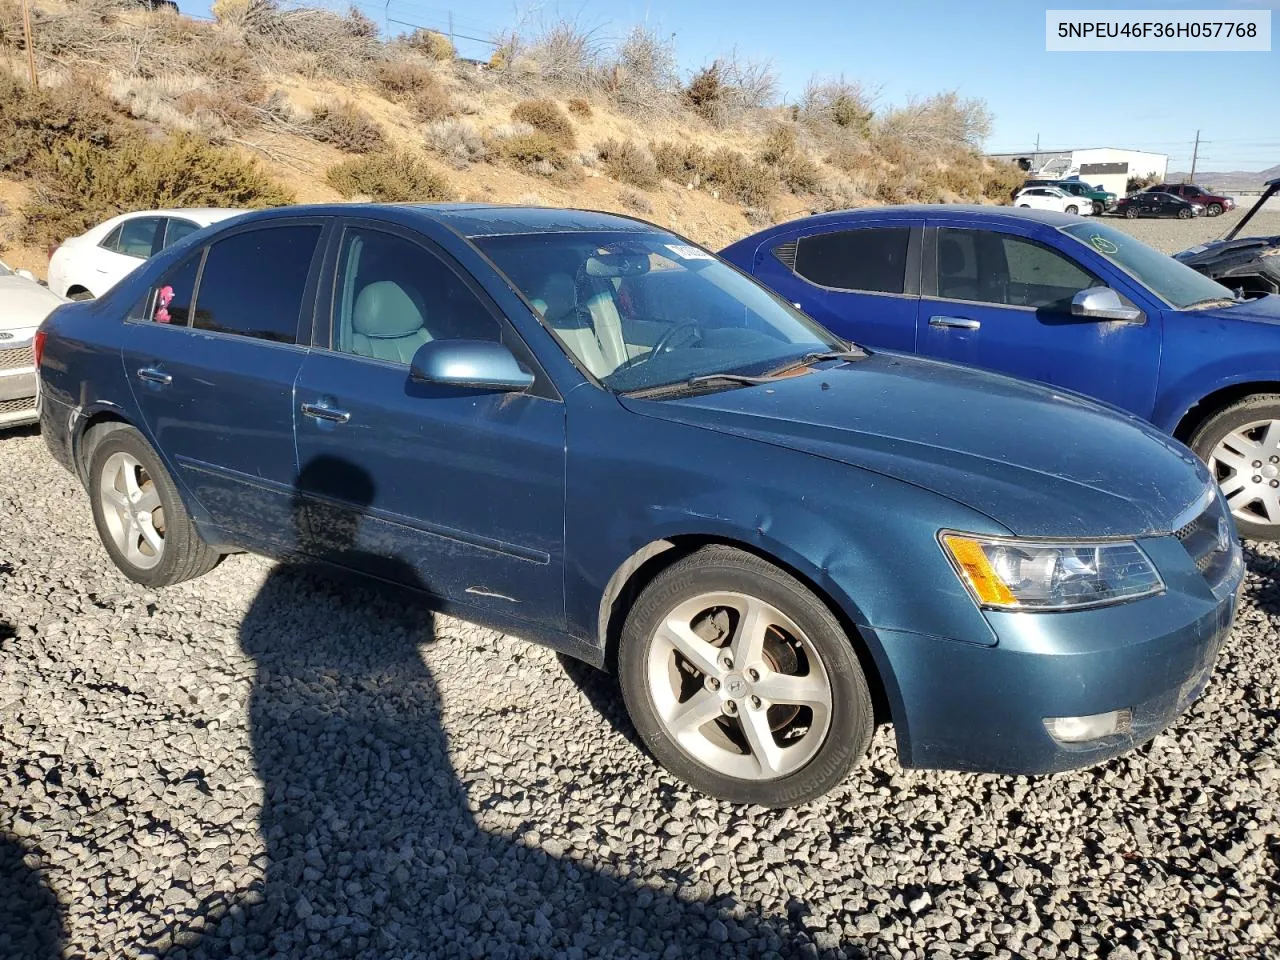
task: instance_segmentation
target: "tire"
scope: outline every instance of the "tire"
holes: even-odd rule
[[[1206,209],[1206,214],[1211,217],[1216,217],[1223,213],[1223,207],[1217,203],[1210,203]]]
[[[1099,217],[1103,215],[1105,211],[1105,207],[1103,203],[1096,201],[1092,202],[1092,214]]]
[[[215,567],[221,556],[200,537],[167,471],[153,449],[133,427],[114,422],[97,429],[85,440],[88,486],[95,523],[105,549],[119,570],[135,582],[151,587],[169,586],[201,575]],[[130,478],[137,493],[132,509],[125,502]],[[107,507],[107,498],[118,504],[113,508]],[[152,543],[158,538],[158,550]],[[125,517],[134,516],[132,524]]]
[[[1264,541],[1280,540],[1280,394],[1259,394],[1244,399],[1214,414],[1197,427],[1188,442],[1192,450],[1209,465],[1211,472],[1226,494],[1240,534],[1249,539]],[[1251,449],[1246,443],[1257,438],[1266,442],[1262,450]],[[1243,454],[1246,459],[1235,466],[1228,462],[1226,454],[1238,462]],[[1264,436],[1268,422],[1271,426],[1271,436]]]
[[[1130,206],[1125,208],[1124,214],[1127,219],[1136,219],[1138,216],[1138,212],[1135,207]]]
[[[1069,214],[1075,215],[1079,213],[1079,209],[1077,205],[1072,204],[1065,207],[1065,212]]]
[[[1029,209],[1031,205],[1023,203],[1025,204],[1021,204],[1017,205],[1021,208],[1024,208]]]
[[[619,679],[624,701],[636,730],[656,759],[670,772],[703,793],[734,802],[773,807],[792,806],[820,796],[838,785],[867,751],[874,725],[871,692],[850,640],[831,610],[798,580],[759,557],[724,545],[700,548],[659,574],[639,596],[624,623],[618,654]],[[811,703],[769,696],[784,684]],[[694,711],[699,719],[680,730],[675,723],[681,710]],[[744,635],[758,638],[756,653],[744,653]],[[762,624],[759,632],[738,633],[743,622]],[[749,660],[735,665],[724,660],[736,652]],[[672,633],[668,623],[682,624],[684,634]],[[669,638],[680,637],[680,652]],[[779,746],[777,736],[785,736],[786,747]]]
[[[1177,215],[1179,219],[1191,219],[1193,216],[1193,211],[1188,208],[1183,208],[1179,210]]]
[[[68,299],[74,301],[87,301],[95,299],[92,293],[87,290],[81,289],[69,294],[68,295]]]

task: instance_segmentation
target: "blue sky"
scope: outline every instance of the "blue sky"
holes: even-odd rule
[[[452,8],[455,33],[485,37],[521,21],[532,24],[570,17],[605,40],[620,37],[633,22],[644,21],[674,38],[682,66],[695,66],[735,48],[741,56],[772,60],[785,94],[795,100],[812,73],[843,74],[880,89],[882,105],[949,89],[986,100],[996,120],[987,148],[992,151],[1031,149],[1039,135],[1041,147],[1124,146],[1169,154],[1172,169],[1187,169],[1197,127],[1203,140],[1200,170],[1260,169],[1280,163],[1280,9],[1280,0],[1163,0],[1114,3],[1013,0],[894,0],[890,3],[861,0],[613,0],[607,3],[568,0],[514,3],[510,0],[365,0],[359,5],[380,24],[385,18],[445,29]],[[1272,8],[1274,51],[1267,53],[1051,53],[1044,50],[1045,10],[1050,9],[1217,9]],[[463,55],[481,55],[482,45],[459,40]],[[183,8],[195,14],[208,0],[196,0]]]

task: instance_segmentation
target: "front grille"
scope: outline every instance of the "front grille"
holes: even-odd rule
[[[1220,498],[1215,495],[1201,514],[1176,531],[1174,535],[1183,545],[1201,573],[1211,585],[1216,586],[1230,569],[1234,544],[1232,526],[1222,507]]]
[[[33,410],[35,407],[35,397],[27,397],[0,401],[0,416],[27,410]]]
[[[32,344],[28,342],[20,346],[0,349],[0,369],[30,368],[34,366],[34,356]]]

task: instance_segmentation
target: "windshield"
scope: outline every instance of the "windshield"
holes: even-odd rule
[[[579,364],[617,393],[643,390],[715,373],[759,374],[811,352],[844,348],[842,341],[719,259],[669,233],[653,232],[569,232],[480,237],[475,242],[516,285],[554,335]]]
[[[11,275],[12,271],[2,262],[0,262],[0,277]]]
[[[1235,298],[1231,290],[1172,258],[1159,252],[1121,231],[1101,223],[1085,221],[1062,227],[1062,231],[1105,257],[1177,310]]]

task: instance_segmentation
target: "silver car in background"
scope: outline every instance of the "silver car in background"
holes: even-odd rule
[[[0,430],[38,421],[38,388],[34,352],[34,338],[39,325],[51,311],[65,301],[37,281],[29,271],[14,270],[0,261]]]

